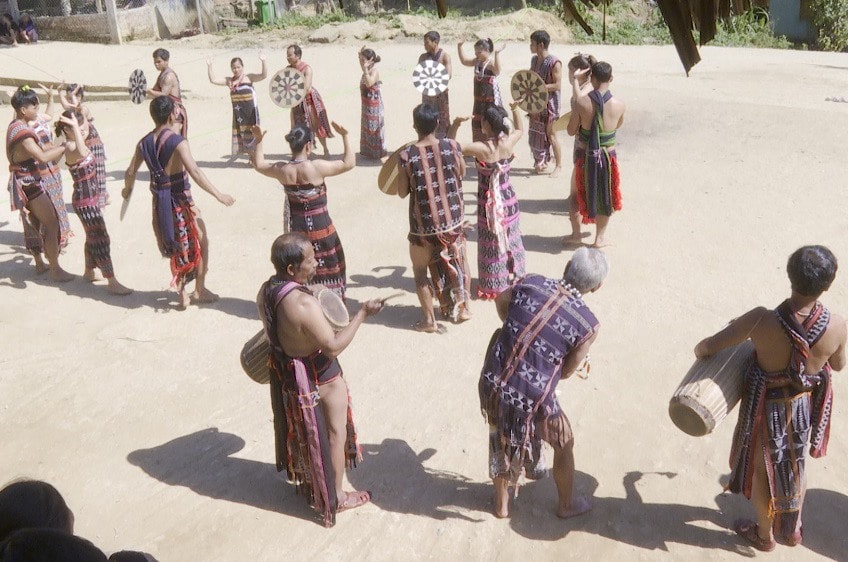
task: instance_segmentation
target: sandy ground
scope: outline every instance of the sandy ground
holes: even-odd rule
[[[242,343],[260,327],[253,302],[258,286],[270,273],[269,244],[281,231],[282,190],[241,163],[228,167],[231,111],[225,89],[208,84],[204,59],[213,54],[219,76],[232,56],[242,55],[249,71],[259,70],[255,51],[224,52],[186,49],[174,42],[171,62],[188,90],[191,150],[213,182],[238,200],[228,209],[195,188],[212,240],[210,287],[223,296],[215,306],[174,311],[167,264],[158,254],[150,225],[150,203],[143,175],[125,220],[118,219],[121,179],[135,142],[152,126],[145,106],[114,102],[91,105],[106,146],[113,204],[105,210],[118,278],[137,290],[131,297],[115,298],[79,279],[59,287],[34,274],[17,215],[9,212],[5,191],[0,202],[0,416],[5,437],[0,445],[0,482],[27,476],[56,484],[76,514],[77,532],[108,552],[128,547],[148,551],[164,561],[322,559],[388,560],[405,559],[729,559],[756,555],[728,529],[735,517],[752,513],[743,499],[722,494],[733,419],[706,438],[687,437],[669,422],[666,403],[693,360],[694,343],[755,304],[776,305],[789,293],[783,267],[788,254],[803,243],[823,243],[848,260],[844,148],[848,139],[848,106],[824,101],[829,96],[848,94],[847,55],[706,48],[703,61],[686,79],[672,47],[591,47],[615,68],[614,92],[630,107],[619,142],[625,208],[610,224],[612,272],[601,290],[587,298],[602,322],[590,379],[563,382],[560,399],[576,430],[577,493],[594,495],[594,512],[565,523],[554,517],[554,484],[550,479],[523,487],[509,520],[496,520],[490,512],[491,485],[487,477],[487,428],[478,410],[477,381],[487,340],[498,324],[493,304],[477,302],[474,319],[442,336],[421,335],[409,329],[418,314],[405,240],[406,203],[376,190],[377,167],[365,163],[329,183],[331,211],[348,258],[349,295],[355,302],[401,290],[407,294],[365,325],[341,358],[351,390],[365,461],[347,476],[353,486],[374,491],[374,504],[340,516],[336,528],[327,531],[274,467],[269,392],[241,372],[238,356]],[[804,546],[791,550],[782,546],[771,559],[845,558],[848,514],[848,444],[847,383],[837,374],[835,413],[828,457],[810,462]],[[116,47],[55,43],[0,51],[5,73],[24,78],[121,85],[136,66],[153,76],[149,45]],[[530,152],[521,142],[513,180],[520,197],[529,271],[557,276],[569,258],[558,240],[567,230],[566,180],[529,176]],[[348,126],[357,148],[359,117],[357,47],[307,47],[304,55],[334,119]],[[409,79],[418,46],[379,44],[390,147],[411,139],[411,110],[420,100]],[[270,131],[266,152],[282,159],[289,116],[267,99],[267,82],[260,87],[263,126]],[[451,86],[453,115],[471,112],[471,69],[458,67]],[[502,90],[529,58],[525,44],[510,44],[503,57]],[[68,270],[83,273],[83,229],[72,215],[75,237],[61,260]],[[843,271],[825,299],[833,310],[848,312],[848,291]],[[474,217],[475,182],[465,183],[468,217]],[[283,52],[268,53],[272,70],[284,65]],[[568,58],[579,47],[555,45],[552,52]],[[476,274],[476,243],[468,249]],[[471,139],[468,124],[459,141]]]

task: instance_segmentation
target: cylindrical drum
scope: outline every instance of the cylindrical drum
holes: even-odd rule
[[[270,346],[263,329],[247,341],[241,352],[240,357],[242,367],[248,376],[256,382],[263,384],[268,384],[270,380],[268,361],[270,350]]]
[[[742,343],[725,349],[707,358],[696,360],[678,387],[669,404],[669,415],[676,426],[689,435],[702,436],[711,433],[727,416],[740,400],[746,371],[754,357],[754,345],[749,339]]]
[[[314,285],[310,287],[314,295],[317,299],[324,315],[335,331],[339,331],[347,326],[350,322],[350,318],[349,313],[341,297],[327,287]]]

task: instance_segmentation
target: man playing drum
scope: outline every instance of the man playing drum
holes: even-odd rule
[[[751,338],[756,351],[754,361],[745,376],[742,399],[730,457],[731,476],[727,488],[750,499],[756,511],[756,521],[740,519],[734,523],[734,530],[760,551],[772,551],[775,547],[775,537],[790,546],[800,545],[802,538],[801,510],[806,488],[805,461],[808,452],[814,459],[825,455],[828,441],[832,401],[831,370],[841,370],[845,365],[846,324],[843,318],[831,313],[817,299],[831,286],[837,270],[836,257],[824,246],[805,246],[793,253],[788,260],[787,271],[791,284],[791,295],[773,311],[759,306],[736,319],[718,333],[701,341],[695,348],[695,356],[703,358]]]
[[[345,467],[354,467],[361,458],[351,414],[348,388],[336,357],[345,350],[366,318],[381,311],[384,300],[366,301],[344,329],[336,333],[323,313],[320,303],[305,286],[314,277],[318,264],[312,244],[304,234],[293,232],[278,237],[272,245],[271,258],[276,272],[260,289],[256,302],[271,346],[271,397],[274,420],[277,471],[287,470],[287,478],[309,495],[312,507],[322,515],[325,527],[334,526],[336,513],[364,505],[370,501],[370,491],[343,491]]]
[[[489,471],[495,487],[494,516],[502,518],[509,515],[509,486],[517,486],[523,470],[527,478],[536,479],[543,475],[541,441],[547,441],[554,449],[553,475],[558,493],[557,517],[567,518],[583,514],[592,508],[586,497],[573,497],[574,462],[572,429],[556,398],[556,388],[559,381],[571,376],[585,362],[590,347],[597,337],[599,323],[582,298],[582,293],[593,292],[600,287],[609,270],[606,258],[600,250],[582,247],[576,251],[567,265],[562,279],[552,279],[537,275],[528,275],[500,294],[495,301],[503,326],[492,338],[481,374],[478,387],[482,412],[490,426],[489,451]]]

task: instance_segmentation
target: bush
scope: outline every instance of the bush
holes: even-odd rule
[[[816,33],[817,44],[820,49],[828,51],[844,51],[848,45],[848,0],[813,0],[811,8],[812,12],[812,25]]]

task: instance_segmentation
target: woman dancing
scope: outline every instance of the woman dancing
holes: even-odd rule
[[[292,129],[302,126],[312,130],[312,145],[315,146],[316,139],[320,142],[325,156],[328,152],[326,139],[333,137],[325,105],[319,93],[313,86],[313,72],[311,67],[301,60],[302,50],[298,45],[294,44],[287,47],[287,61],[290,67],[300,71],[304,76],[306,93],[302,102],[291,109],[291,121]]]
[[[88,136],[89,123],[81,111],[65,110],[56,126],[56,134],[65,137],[65,159],[73,180],[72,205],[83,226],[85,233],[84,253],[85,257],[85,269],[84,278],[91,282],[97,280],[95,269],[99,268],[103,276],[108,282],[108,292],[119,295],[131,294],[132,290],[118,282],[114,274],[110,251],[110,240],[99,204],[100,188],[97,176],[97,166],[94,154],[86,145],[85,140]]]
[[[474,45],[475,57],[467,57],[463,52],[464,41],[458,42],[458,51],[460,60],[463,65],[474,67],[474,101],[472,117],[472,138],[474,142],[487,140],[482,131],[483,114],[487,107],[491,105],[502,106],[502,100],[496,77],[500,74],[499,53],[505,49],[505,44],[495,50],[492,39],[480,39]]]
[[[513,130],[504,107],[490,105],[483,114],[482,133],[487,140],[462,145],[462,155],[475,157],[478,171],[478,278],[477,297],[486,300],[494,299],[511,285],[512,281],[525,276],[525,252],[520,232],[518,200],[510,180],[510,164],[514,156],[514,148],[522,136],[522,120],[517,110],[519,100],[510,104],[515,126]],[[460,124],[469,118],[456,118],[450,132],[454,135]]]
[[[252,154],[254,140],[252,132],[252,127],[260,124],[260,120],[257,95],[253,85],[267,77],[267,66],[264,52],[259,50],[259,58],[261,65],[261,73],[245,73],[242,59],[238,57],[233,58],[230,63],[233,76],[221,79],[215,77],[212,67],[212,58],[207,58],[207,68],[209,81],[213,84],[228,87],[233,111],[231,154],[234,157],[240,154]]]
[[[385,146],[384,115],[384,108],[381,93],[381,83],[379,73],[374,66],[381,60],[374,50],[364,47],[359,53],[359,61],[363,74],[360,82],[361,102],[361,124],[360,153],[365,157],[378,160],[387,155]]]
[[[254,167],[259,173],[276,179],[283,185],[286,196],[286,211],[284,215],[284,232],[296,231],[306,234],[313,245],[318,266],[314,281],[326,286],[344,299],[346,287],[346,267],[344,254],[340,240],[327,209],[327,191],[324,178],[338,175],[351,170],[355,165],[355,156],[348,139],[348,130],[333,122],[333,129],[342,137],[344,148],[343,161],[310,160],[311,146],[313,139],[311,130],[304,126],[295,126],[285,138],[292,152],[292,159],[287,162],[269,163],[265,161],[262,144],[265,133],[257,125],[252,130],[257,143],[254,157]]]

